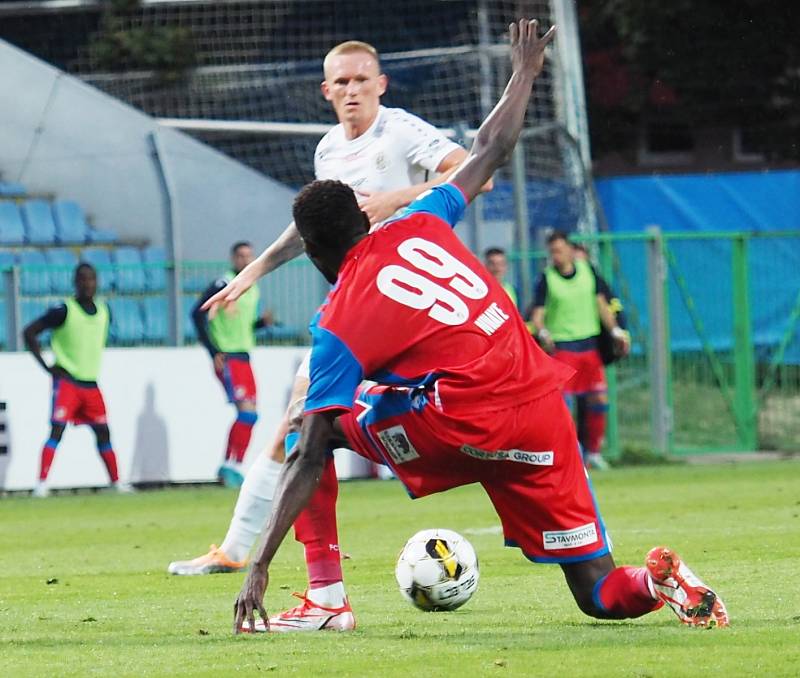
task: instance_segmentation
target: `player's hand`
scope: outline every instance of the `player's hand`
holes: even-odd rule
[[[205,311],[209,314],[209,319],[213,319],[219,310],[223,308],[232,310],[235,306],[235,302],[257,282],[259,275],[253,268],[246,267],[229,282],[224,288],[213,295],[201,306],[201,310]]]
[[[621,357],[625,357],[629,354],[631,346],[631,342],[629,333],[619,327],[615,327],[612,331],[611,334],[614,344],[614,351],[617,356]]]
[[[271,310],[265,310],[261,317],[261,321],[264,327],[269,327],[275,324],[275,319],[273,314]]]
[[[544,55],[545,47],[553,40],[556,30],[556,26],[551,26],[549,30],[540,38],[538,34],[539,30],[538,20],[521,19],[517,22],[509,25],[509,33],[510,37],[512,66],[515,73],[525,73],[537,77],[541,72],[544,66]]]
[[[361,210],[367,214],[371,225],[379,223],[389,218],[403,206],[399,201],[397,194],[392,191],[371,193],[358,191],[357,196]]]
[[[536,335],[536,339],[545,352],[551,355],[555,352],[555,343],[547,328],[541,328]]]
[[[219,373],[223,372],[224,367],[225,363],[225,353],[219,352],[214,355],[213,360],[215,371]]]
[[[250,569],[240,592],[234,604],[234,620],[233,631],[235,635],[241,633],[243,625],[246,621],[252,633],[255,628],[255,611],[259,614],[268,630],[269,618],[263,605],[263,601],[269,578],[267,569],[253,565]]]

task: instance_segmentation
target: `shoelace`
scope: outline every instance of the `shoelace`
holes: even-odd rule
[[[279,617],[283,618],[287,618],[295,616],[302,616],[304,611],[314,608],[333,613],[339,613],[345,610],[347,606],[347,603],[341,607],[337,608],[329,608],[316,603],[309,598],[305,593],[293,592],[292,595],[302,601],[302,604],[288,610],[280,614]]]
[[[302,601],[302,604],[288,610],[278,615],[283,618],[297,616],[301,616],[304,611],[313,607],[317,607],[306,595],[298,592],[293,592],[292,595]]]

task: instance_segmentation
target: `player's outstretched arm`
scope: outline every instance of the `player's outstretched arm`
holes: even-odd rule
[[[219,309],[233,303],[240,297],[262,277],[303,253],[303,244],[293,220],[281,235],[222,289],[205,301],[201,307],[201,311],[206,311],[212,319]]]
[[[234,605],[234,633],[240,633],[243,621],[248,620],[250,628],[254,628],[254,611],[258,611],[264,622],[268,624],[268,617],[263,606],[263,600],[268,580],[268,567],[283,539],[301,511],[306,505],[319,484],[324,466],[327,446],[334,434],[334,420],[340,412],[324,411],[310,414],[304,417],[297,451],[289,457],[281,473],[274,499],[273,510],[246,579]]]
[[[450,182],[458,185],[470,201],[475,198],[482,187],[498,168],[507,162],[521,132],[533,83],[543,69],[545,48],[553,40],[556,30],[554,25],[540,38],[538,34],[538,21],[522,19],[509,26],[511,48],[512,74],[500,100],[481,125],[467,159],[451,177]]]

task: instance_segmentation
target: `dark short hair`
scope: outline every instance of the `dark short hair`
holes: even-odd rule
[[[350,241],[350,236],[354,235],[363,227],[366,216],[360,208],[352,188],[343,182],[332,180],[317,180],[303,187],[297,195],[293,204],[293,217],[301,237],[308,242],[325,249],[338,250]]]
[[[231,255],[235,254],[238,250],[243,247],[247,247],[252,248],[252,243],[243,239],[242,241],[238,241],[233,244],[230,251]]]
[[[555,230],[547,237],[547,246],[557,241],[562,240],[571,245],[568,234],[566,232],[559,230]]]
[[[79,263],[76,267],[74,272],[74,276],[76,279],[81,271],[86,270],[90,271],[97,277],[97,272],[94,266],[89,263],[84,261]]]
[[[501,255],[506,257],[506,252],[503,248],[497,247],[488,247],[484,252],[484,258],[487,259],[492,256]]]

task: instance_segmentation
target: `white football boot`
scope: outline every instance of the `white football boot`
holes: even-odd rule
[[[324,607],[310,600],[305,594],[293,593],[293,595],[301,600],[301,604],[269,619],[269,626],[268,630],[262,619],[256,619],[254,632],[286,633],[293,632],[320,631],[350,631],[355,629],[356,623],[349,600],[345,599],[344,605],[337,608]],[[242,632],[251,632],[249,625],[246,621],[242,628]]]

